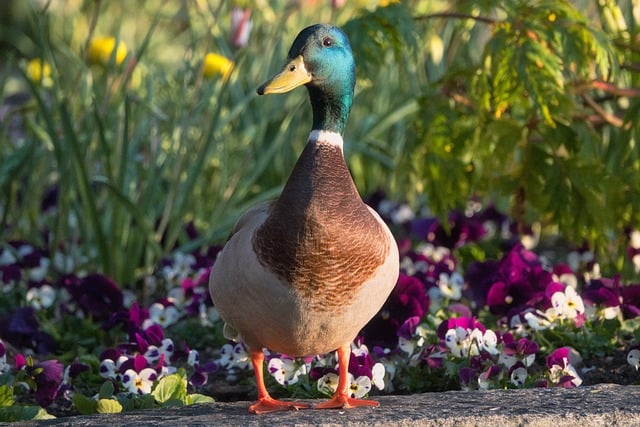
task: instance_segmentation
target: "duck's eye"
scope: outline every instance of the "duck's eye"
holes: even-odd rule
[[[333,46],[334,42],[334,40],[330,37],[327,36],[322,39],[322,43],[324,47],[329,47]]]

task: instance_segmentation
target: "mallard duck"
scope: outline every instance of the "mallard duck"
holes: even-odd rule
[[[319,404],[314,408],[344,408],[379,405],[375,401],[351,398],[349,394],[348,368],[352,342],[363,326],[378,312],[396,283],[399,270],[399,258],[397,245],[390,231],[377,213],[362,201],[347,167],[343,153],[343,134],[352,103],[355,83],[355,63],[347,37],[339,28],[328,25],[313,25],[302,30],[289,50],[287,63],[280,72],[257,89],[258,95],[284,93],[304,84],[308,90],[313,113],[312,129],[307,143],[278,199],[254,207],[241,216],[212,268],[209,287],[214,304],[225,323],[225,336],[246,343],[254,369],[259,400],[248,409],[255,413],[310,407],[304,403],[276,400],[270,396],[265,386],[263,372],[264,348],[292,356],[307,356],[337,351],[340,378],[337,390],[330,400]]]

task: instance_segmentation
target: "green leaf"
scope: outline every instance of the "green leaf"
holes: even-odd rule
[[[186,403],[187,405],[205,403],[210,403],[215,401],[212,397],[200,394],[194,393],[195,394],[190,394],[187,396]]]
[[[123,406],[117,400],[113,399],[102,399],[98,400],[96,409],[98,413],[119,413],[123,411]]]
[[[158,402],[163,403],[167,402],[173,398],[182,402],[186,402],[187,390],[187,383],[186,378],[178,373],[164,377],[161,379],[153,390],[152,395]]]
[[[15,405],[13,406],[0,408],[0,421],[5,422],[12,422],[28,420],[54,419],[55,417],[42,408],[38,406]]]
[[[114,390],[114,386],[112,382],[110,381],[105,381],[100,388],[99,394],[99,398],[102,399],[108,399],[113,397]]]
[[[634,336],[636,340],[640,338],[640,316],[632,319],[628,319],[623,322],[620,328],[620,335],[628,334]]]
[[[4,407],[11,406],[14,404],[14,400],[13,387],[7,385],[3,385],[1,386],[0,387],[0,407]]]
[[[93,414],[97,413],[97,409],[98,403],[97,401],[91,398],[85,396],[79,393],[75,393],[72,400],[74,406],[80,413],[84,415]]]

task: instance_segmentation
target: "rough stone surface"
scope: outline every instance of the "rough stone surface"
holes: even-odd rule
[[[624,386],[609,384],[601,384],[593,386],[565,389],[558,388],[548,389],[507,390],[431,393],[403,396],[379,396],[380,408],[359,408],[348,410],[307,410],[284,412],[256,416],[247,412],[248,402],[216,403],[105,415],[81,416],[34,422],[25,422],[13,425],[36,426],[72,425],[77,426],[257,426],[265,425],[294,426],[440,426],[444,427],[489,426],[558,426],[640,426],[640,386]]]

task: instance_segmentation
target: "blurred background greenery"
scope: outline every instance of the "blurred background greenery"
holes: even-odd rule
[[[522,228],[535,223],[542,237],[558,238],[578,245],[586,240],[599,251],[604,267],[633,274],[625,253],[629,231],[640,224],[640,119],[640,0],[618,1],[484,1],[312,1],[120,0],[10,1],[0,3],[0,243],[19,238],[64,253],[74,262],[57,267],[98,270],[129,286],[170,251],[223,242],[237,217],[250,205],[278,194],[306,140],[311,118],[304,90],[285,96],[257,97],[254,89],[281,66],[294,36],[306,25],[327,21],[343,27],[351,39],[358,69],[357,95],[347,129],[345,155],[363,197],[381,188],[391,198],[444,218],[451,209],[464,209],[470,199],[494,204],[509,213]],[[187,238],[185,225],[192,222],[201,234]]]

